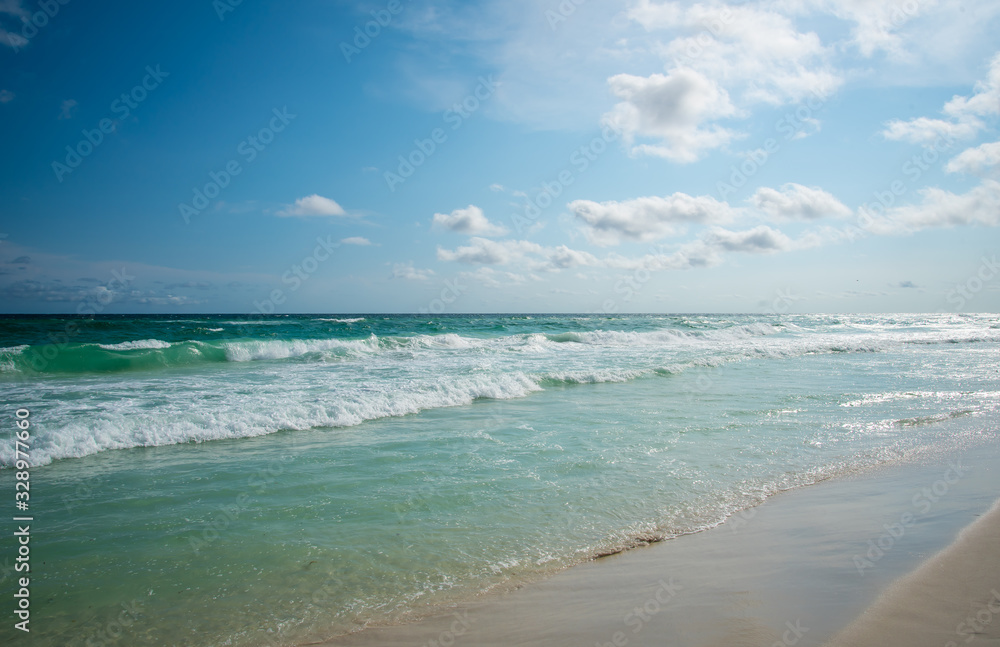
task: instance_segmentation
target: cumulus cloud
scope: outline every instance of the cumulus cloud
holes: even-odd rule
[[[0,104],[7,103],[13,100],[15,98],[15,94],[5,89],[0,91]]]
[[[571,249],[564,245],[553,247],[545,247],[533,242],[521,240],[495,241],[483,238],[475,237],[470,239],[469,244],[453,250],[438,248],[437,253],[438,260],[453,261],[469,264],[492,265],[517,265],[531,270],[554,271],[582,266],[601,266],[599,260],[590,253]]]
[[[706,244],[731,252],[756,253],[763,253],[767,254],[794,249],[796,245],[788,236],[763,224],[752,229],[744,231],[732,231],[717,227],[711,228],[703,238]]]
[[[710,196],[692,196],[680,192],[664,197],[643,197],[621,202],[614,201],[599,203],[586,200],[577,200],[567,205],[575,217],[584,223],[584,232],[591,242],[600,246],[615,245],[624,239],[645,242],[656,240],[680,233],[684,224],[690,223],[711,224],[723,224],[735,218],[737,212],[725,202],[721,202]]]
[[[458,233],[469,235],[490,236],[500,236],[507,233],[507,228],[491,223],[480,208],[474,205],[470,205],[463,209],[456,209],[449,214],[435,213],[433,217],[433,225],[445,229]]]
[[[890,121],[881,133],[885,138],[891,140],[901,140],[916,144],[929,145],[941,138],[948,139],[968,139],[978,134],[986,126],[980,117],[1000,115],[1000,52],[991,59],[986,79],[976,83],[970,96],[956,95],[943,106],[943,113],[950,119],[941,119],[921,117],[905,121],[901,120]]]
[[[851,216],[852,211],[831,194],[818,188],[812,188],[794,183],[787,183],[778,190],[764,186],[757,190],[750,200],[752,204],[765,214],[776,220],[815,220],[827,217],[844,218]]]
[[[960,172],[972,175],[983,175],[996,172],[1000,167],[1000,141],[983,144],[973,148],[969,148],[950,160],[945,167],[946,171],[950,173]]]
[[[409,280],[415,280],[422,281],[427,280],[434,274],[433,270],[427,269],[416,269],[411,261],[410,263],[396,263],[393,268],[392,278],[397,278]]]
[[[603,258],[598,258],[588,252],[571,249],[566,246],[546,247],[527,241],[517,240],[495,241],[479,238],[470,239],[470,244],[454,250],[438,249],[438,260],[463,262],[467,264],[500,266],[512,265],[532,271],[559,271],[572,268],[589,267],[633,271],[641,268],[650,271],[690,269],[715,266],[723,262],[723,252],[765,254],[808,248],[826,242],[822,238],[807,234],[794,241],[782,232],[764,225],[745,231],[732,231],[716,226],[709,229],[696,239],[673,248],[658,246],[641,257],[628,257],[613,253]],[[478,278],[495,277],[494,273],[481,273]]]
[[[313,194],[296,200],[294,204],[278,212],[277,215],[283,217],[331,217],[347,216],[346,211],[335,201],[317,194]]]
[[[697,3],[686,8],[679,18],[679,24],[693,34],[670,41],[663,50],[664,56],[676,66],[689,66],[728,88],[740,89],[743,98],[749,102],[764,102],[775,105],[797,102],[810,95],[827,96],[835,91],[843,81],[828,61],[831,54],[815,32],[800,32],[788,17],[762,6],[749,4],[735,5]],[[670,7],[666,12],[678,11]]]
[[[340,243],[347,245],[364,246],[368,246],[372,245],[371,241],[366,238],[362,237],[349,237],[341,240]]]
[[[693,69],[674,69],[666,75],[656,73],[648,77],[620,74],[607,79],[611,90],[622,101],[604,116],[604,121],[623,134],[624,141],[631,146],[637,136],[657,139],[660,143],[656,145],[645,144],[632,147],[634,153],[653,155],[684,163],[697,161],[706,151],[724,146],[733,139],[735,133],[725,128],[708,122],[736,115],[737,111],[726,91],[713,81]]]
[[[630,20],[646,29],[654,40],[650,47],[664,60],[668,73],[642,77],[620,74],[609,79],[610,90],[622,100],[604,119],[625,131],[627,144],[636,136],[660,139],[660,143],[634,146],[633,153],[659,156],[681,163],[696,161],[708,151],[723,147],[741,134],[720,124],[720,120],[745,116],[745,109],[757,103],[780,105],[799,102],[809,97],[827,98],[843,84],[843,77],[831,64],[833,49],[824,46],[818,34],[799,30],[790,18],[762,3],[727,4],[701,3],[686,5],[676,2],[656,3],[638,0],[626,14]],[[669,40],[655,40],[660,33],[668,35]]]
[[[944,113],[955,118],[961,118],[969,116],[987,116],[1000,114],[1000,52],[991,59],[986,79],[975,84],[973,94],[969,97],[957,95],[944,106]]]

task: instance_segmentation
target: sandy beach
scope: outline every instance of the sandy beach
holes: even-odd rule
[[[1000,632],[1000,622],[992,622],[1000,607],[1000,545],[995,540],[1000,530],[1000,509],[994,505],[1000,479],[1000,449],[976,446],[908,463],[892,465],[782,493],[712,529],[593,561],[507,594],[487,595],[478,600],[405,625],[371,628],[321,644],[330,645],[580,645],[615,646],[667,645],[683,647],[801,645],[926,645],[993,644]]]

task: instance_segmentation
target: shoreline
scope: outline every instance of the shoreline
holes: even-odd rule
[[[918,644],[866,637],[888,625],[885,621],[854,622],[872,615],[889,591],[907,587],[901,583],[950,550],[964,556],[971,549],[960,543],[980,514],[993,510],[990,519],[1000,520],[1000,508],[994,508],[1000,487],[1000,447],[988,445],[949,451],[939,457],[886,465],[784,491],[710,529],[580,564],[513,591],[488,594],[405,624],[372,627],[324,641],[304,643],[311,646],[381,645],[402,647],[424,645],[594,645],[615,647],[653,645],[689,646],[827,644],[836,647],[869,644]],[[955,631],[953,624],[935,633]]]
[[[1000,542],[1000,498],[990,510],[964,529],[953,543],[926,561],[916,570],[893,583],[862,615],[827,643],[827,647],[859,647],[875,644],[891,647],[955,647],[959,644],[967,644],[978,638],[994,644],[1000,640]]]

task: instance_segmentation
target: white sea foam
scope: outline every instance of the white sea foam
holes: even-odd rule
[[[212,349],[221,347],[228,361],[245,364],[238,378],[216,363],[203,374],[212,380],[194,389],[165,374],[142,396],[138,388],[108,396],[118,385],[118,379],[102,379],[74,388],[94,390],[63,399],[55,381],[44,399],[61,404],[40,422],[34,456],[40,461],[86,455],[109,449],[257,436],[285,429],[352,426],[368,420],[469,403],[478,398],[509,399],[560,385],[626,382],[638,379],[674,376],[740,361],[834,353],[917,352],[909,343],[947,343],[1000,335],[979,321],[919,327],[909,320],[880,324],[844,318],[845,322],[816,324],[815,320],[797,319],[796,330],[766,322],[741,323],[705,330],[531,332],[486,338],[459,334],[369,337],[361,339],[247,339],[218,342],[186,342],[178,346],[212,357]],[[847,396],[833,406],[856,407],[914,399],[936,402],[974,398],[991,404],[1000,398],[1000,391],[961,392],[928,390],[892,391]],[[115,352],[171,348],[167,341],[148,339],[99,346]],[[0,371],[9,372],[27,346],[0,348]],[[0,463],[9,464],[9,448],[0,447]],[[165,392],[177,400],[168,407],[162,403]]]
[[[98,344],[99,347],[106,350],[120,351],[150,349],[162,349],[171,348],[171,343],[155,339],[147,339],[145,340],[128,341],[116,344]]]
[[[361,340],[327,339],[297,340],[260,340],[229,342],[223,344],[228,360],[235,362],[243,362],[261,360],[274,360],[300,357],[311,353],[340,352],[345,355],[377,352],[379,348],[379,339],[373,335],[367,339]]]
[[[507,399],[523,397],[542,388],[537,381],[522,373],[427,379],[406,388],[390,382],[339,390],[320,398],[295,387],[283,390],[227,393],[222,398],[205,401],[178,401],[155,410],[142,406],[143,397],[105,401],[101,412],[82,420],[65,410],[39,420],[34,426],[32,454],[33,465],[45,465],[56,459],[81,457],[107,450],[262,436],[282,430],[303,430],[315,428],[355,426],[365,421],[417,413],[424,410],[468,404],[480,398]],[[0,448],[0,466],[13,464],[13,448],[2,444]],[[204,384],[199,389],[219,392],[219,385]],[[159,400],[154,391],[148,398]]]
[[[11,372],[17,371],[17,367],[13,358],[20,355],[31,346],[26,345],[21,345],[17,346],[0,348],[0,373]]]

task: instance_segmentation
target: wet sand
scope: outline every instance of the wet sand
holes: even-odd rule
[[[915,463],[894,465],[785,492],[715,528],[580,565],[510,593],[489,595],[409,624],[370,628],[317,645],[444,646],[655,646],[699,647],[796,645],[893,645],[957,647],[970,636],[955,631],[966,618],[989,620],[974,637],[975,644],[996,644],[1000,621],[987,606],[1000,583],[1000,509],[991,509],[1000,490],[1000,447],[978,447],[947,453]],[[1000,597],[992,605],[1000,612]]]

